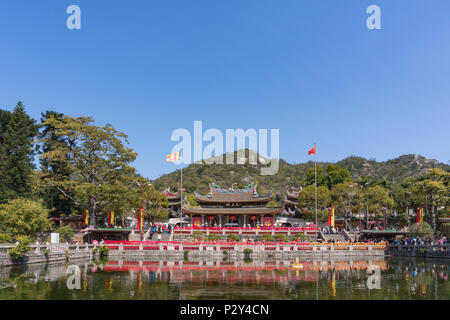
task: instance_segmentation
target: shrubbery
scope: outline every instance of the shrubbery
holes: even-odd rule
[[[282,234],[279,234],[275,236],[275,239],[280,242],[288,242],[288,238],[287,236]]]
[[[9,249],[9,251],[8,252],[13,260],[19,260],[23,259],[31,248],[30,248],[29,244],[31,243],[31,239],[29,237],[25,236],[17,236],[17,240],[19,243],[16,247]]]
[[[222,238],[219,236],[214,234],[210,234],[208,237],[208,240],[213,241],[219,240]]]
[[[2,233],[0,233],[0,243],[10,243],[12,242],[12,238],[10,234]]]
[[[294,235],[294,240],[301,241],[301,242],[309,240],[308,239],[308,237],[303,233],[298,233]]]
[[[432,227],[426,222],[421,222],[423,223],[418,223],[412,224],[409,228],[411,235],[418,237],[432,237],[434,233]]]
[[[271,234],[265,233],[267,234],[263,234],[261,237],[261,240],[264,241],[271,241],[273,242],[274,240]]]
[[[68,242],[72,239],[74,235],[74,231],[68,226],[62,226],[64,227],[59,227],[53,232],[61,234],[60,235],[60,239],[64,242]]]
[[[230,234],[232,235],[228,235],[227,238],[228,241],[233,241],[238,242],[240,241],[240,237],[236,235]]]

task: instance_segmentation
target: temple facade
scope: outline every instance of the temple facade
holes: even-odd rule
[[[196,202],[200,205],[197,207],[183,206],[183,213],[191,217],[192,226],[224,226],[232,224],[236,224],[241,227],[272,226],[277,215],[283,212],[283,207],[269,207],[265,206],[272,200],[272,194],[263,195],[259,195],[256,190],[256,186],[251,184],[243,189],[222,189],[216,185],[210,185],[210,191],[208,195],[204,196],[195,193]]]

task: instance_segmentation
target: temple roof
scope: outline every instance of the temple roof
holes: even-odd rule
[[[272,195],[270,193],[266,195],[258,195],[256,191],[256,186],[249,184],[246,188],[242,189],[234,189],[234,185],[229,189],[222,189],[216,185],[210,183],[210,191],[207,196],[203,196],[195,192],[196,201],[200,203],[225,202],[268,202],[272,199]]]
[[[219,214],[240,215],[263,214],[278,214],[282,212],[284,208],[276,207],[277,208],[264,207],[256,208],[252,207],[248,208],[249,207],[237,208],[209,208],[187,207],[183,207],[183,212],[189,214],[212,215]]]
[[[286,205],[287,203],[287,205],[291,205],[295,206],[299,203],[290,200],[288,199],[287,199],[282,202]]]
[[[272,195],[268,194],[263,196],[258,195],[254,195],[251,193],[223,193],[213,192],[212,195],[207,196],[203,196],[196,194],[196,201],[200,203],[205,202],[211,203],[212,202],[268,202],[272,199]]]
[[[292,191],[287,193],[287,198],[293,200],[297,200],[299,196],[300,192]]]
[[[170,187],[165,189],[162,191],[162,195],[163,193],[168,199],[169,200],[176,199],[180,199],[181,197],[179,193],[178,192],[174,192],[170,191]]]

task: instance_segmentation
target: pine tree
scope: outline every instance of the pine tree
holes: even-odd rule
[[[0,166],[2,174],[0,201],[21,197],[25,197],[31,195],[31,175],[34,167],[33,162],[35,152],[33,148],[34,142],[34,138],[37,133],[37,127],[34,120],[26,113],[23,104],[19,101],[10,118],[0,147],[2,159]]]
[[[11,117],[11,112],[6,110],[0,110],[0,202],[3,198],[3,195],[7,194],[6,193],[6,176],[4,168],[4,164],[6,160],[5,157],[5,152],[4,143],[5,137],[10,119]]]
[[[69,180],[71,173],[66,161],[56,160],[51,160],[47,158],[40,158],[41,168],[43,174],[41,178],[44,183],[43,184],[41,190],[42,197],[47,207],[54,209],[49,213],[53,216],[58,216],[61,214],[70,214],[75,205],[72,199],[61,194],[59,190],[54,186],[45,183],[49,178],[57,182]],[[64,114],[53,111],[47,111],[41,114],[41,120],[39,138],[41,141],[45,141],[41,146],[41,154],[57,150],[61,143],[68,143],[57,135],[55,126],[48,123],[46,121],[53,118],[60,122],[63,122]],[[74,196],[72,192],[66,191],[70,196]]]

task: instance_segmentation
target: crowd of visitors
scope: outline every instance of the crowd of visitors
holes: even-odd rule
[[[404,245],[447,245],[448,241],[446,237],[433,241],[433,239],[425,237],[426,238],[418,237],[413,237],[411,238],[407,238],[397,239],[389,243],[397,245],[399,244]]]
[[[157,225],[150,225],[151,231],[150,229],[150,234],[149,239],[152,240],[153,240],[153,235],[156,234],[157,234],[157,240],[160,241],[161,241],[161,234],[166,233],[171,233],[172,227],[170,224],[166,226],[165,224],[159,224]]]

